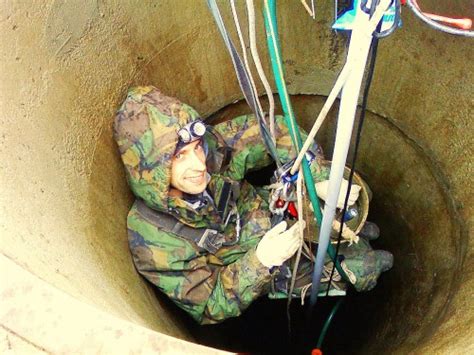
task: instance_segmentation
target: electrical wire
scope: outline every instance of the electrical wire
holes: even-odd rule
[[[245,99],[257,118],[258,123],[261,135],[268,152],[276,163],[279,169],[281,166],[281,160],[278,154],[275,143],[273,141],[266,125],[256,103],[257,99],[250,83],[249,74],[245,65],[234,45],[227,31],[218,6],[215,0],[207,0],[208,6],[213,16],[219,31],[221,34],[227,49],[231,57],[238,81]]]
[[[275,106],[272,89],[267,79],[261,63],[256,44],[255,14],[254,8],[254,4],[253,0],[246,0],[249,28],[249,35],[251,52],[254,63],[261,81],[265,89],[269,102],[269,113],[270,133],[275,144],[276,144],[275,127],[275,119],[274,114]]]
[[[416,0],[407,0],[407,4],[417,17],[431,27],[437,30],[447,33],[461,36],[470,37],[470,38],[474,37],[474,31],[466,30],[456,29],[450,26],[443,25],[431,19],[422,12],[418,5]]]
[[[400,0],[394,0],[395,8],[395,14],[392,26],[388,29],[383,31],[379,29],[374,32],[374,36],[379,39],[384,38],[392,34],[399,26],[401,18],[401,5]]]
[[[244,39],[242,33],[240,24],[235,4],[235,0],[231,0],[230,5],[231,3],[231,8],[235,25],[241,46],[244,62],[246,68],[248,72],[250,81],[256,98],[256,102],[262,118],[265,123],[266,122],[261,104],[258,98],[258,94],[256,86],[249,64],[247,55],[247,51]]]

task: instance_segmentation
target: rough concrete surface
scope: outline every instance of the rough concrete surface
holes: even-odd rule
[[[134,324],[178,338],[191,340],[186,321],[167,301],[159,298],[134,270],[127,247],[125,217],[132,200],[112,137],[111,126],[114,113],[130,84],[152,84],[190,104],[206,116],[242,98],[228,55],[204,1],[99,1],[5,1],[0,2],[0,204],[1,253],[9,259],[48,284],[82,302]],[[473,104],[473,41],[433,31],[404,9],[402,29],[380,43],[378,61],[368,107],[369,114],[358,168],[378,196],[372,207],[378,222],[390,233],[385,246],[395,252],[396,266],[384,286],[376,320],[379,330],[352,351],[369,352],[458,354],[474,352],[474,243],[470,235],[473,219],[472,162],[474,135],[470,126]],[[332,4],[319,1],[316,21],[311,20],[298,1],[279,3],[279,25],[289,90],[296,97],[299,121],[308,129],[344,62],[347,38],[328,29],[332,19]],[[427,11],[473,17],[471,0],[440,3],[432,0],[422,2]],[[20,329],[1,328],[2,349],[14,346],[19,350],[31,346]],[[269,75],[261,17],[257,15],[259,50]],[[325,134],[318,138],[330,153],[332,128],[328,122]],[[224,20],[233,28],[228,7],[224,6]],[[3,267],[2,277],[9,272]]]

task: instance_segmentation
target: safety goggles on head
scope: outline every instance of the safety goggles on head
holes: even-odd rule
[[[206,132],[206,127],[204,123],[200,120],[198,119],[194,121],[189,123],[185,126],[180,129],[179,129],[177,133],[181,142],[185,144],[192,142],[203,137]]]

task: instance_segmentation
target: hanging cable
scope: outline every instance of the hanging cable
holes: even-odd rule
[[[290,171],[291,174],[294,174],[299,167],[304,156],[314,140],[316,135],[319,130],[337,97],[345,83],[350,73],[350,63],[346,63],[343,68],[338,77],[334,86],[324,104],[310,132],[293,165]]]
[[[256,94],[253,92],[248,72],[229,35],[227,31],[218,7],[216,0],[207,0],[208,6],[214,18],[218,28],[221,34],[227,49],[231,57],[238,81],[245,99],[255,115],[256,118],[259,125],[261,135],[268,152],[272,157],[279,169],[281,164],[276,147],[266,126],[262,116],[258,109]]]
[[[306,2],[306,0],[301,0],[301,2],[303,6],[310,16],[313,17],[313,12],[311,8],[310,8]]]
[[[364,121],[365,121],[365,115],[367,108],[368,98],[373,77],[376,62],[378,45],[378,37],[374,35],[371,45],[370,59],[365,87],[364,88],[363,97],[356,136],[354,150],[348,182],[348,186],[341,215],[344,216],[347,210],[350,193],[350,188],[352,184],[358,153]],[[338,235],[336,247],[336,258],[339,254],[339,250],[343,231],[343,222],[341,225]],[[326,296],[329,294],[331,282],[336,268],[332,267],[330,278],[326,292]],[[370,9],[370,16],[372,16],[375,9],[374,2],[373,2]],[[382,25],[382,19],[377,27],[376,31],[373,33],[379,32]]]
[[[276,4],[275,0],[264,0],[264,14],[265,26],[267,33],[267,42],[272,64],[273,71],[281,102],[287,127],[288,127],[293,144],[297,153],[301,148],[302,142],[291,105],[285,82],[283,71],[283,64],[281,58],[281,54],[278,38],[278,30],[276,20]],[[314,184],[314,180],[311,174],[307,160],[303,158],[303,170],[306,187],[313,209],[313,213],[319,226],[322,219],[321,211]],[[331,259],[335,262],[338,271],[347,281],[347,276],[337,260],[334,261],[335,251],[331,244],[325,248]]]
[[[469,18],[451,18],[435,14],[434,14],[423,12],[423,14],[429,18],[438,22],[443,22],[451,25],[452,26],[465,30],[470,30],[472,27],[472,20]]]
[[[348,53],[347,60],[353,67],[349,76],[342,90],[335,145],[332,161],[329,182],[328,195],[325,202],[323,218],[320,230],[318,247],[312,281],[308,318],[310,317],[316,303],[327,250],[330,245],[329,241],[336,209],[336,204],[340,190],[343,174],[348,153],[359,93],[373,33],[390,4],[390,0],[381,0],[375,11],[373,18],[369,19],[360,9],[356,9],[356,14]]]
[[[301,139],[289,98],[284,78],[283,65],[280,55],[280,50],[278,40],[278,31],[276,21],[276,4],[275,0],[264,0],[264,14],[265,26],[267,33],[267,42],[272,63],[272,67],[282,106],[286,123],[296,152],[299,152],[302,144]],[[309,168],[308,162],[304,158],[303,171],[309,196],[313,205],[315,217],[319,224],[321,221],[322,217],[316,192],[314,186],[314,181]]]
[[[246,0],[247,10],[248,16],[250,47],[253,60],[258,73],[266,92],[269,102],[269,114],[270,132],[273,140],[276,145],[275,126],[275,122],[274,111],[275,107],[272,89],[267,79],[261,63],[256,44],[255,14],[253,0]]]
[[[300,165],[303,158],[313,141],[316,135],[328,114],[338,95],[345,84],[348,78],[351,73],[351,67],[356,63],[346,61],[345,65],[339,74],[337,79],[317,118],[314,123],[312,128],[292,167],[290,171],[291,174],[294,174]],[[373,22],[373,20],[370,20],[371,24],[367,26],[377,26]],[[387,36],[384,33],[383,37]],[[396,28],[392,26],[393,30]]]
[[[474,37],[474,31],[466,30],[456,29],[450,26],[443,25],[430,18],[423,13],[419,7],[416,0],[407,0],[407,4],[417,17],[434,29],[451,34],[456,35],[468,37]]]
[[[305,243],[304,238],[304,228],[299,228],[300,234],[301,243],[299,248],[297,252],[293,270],[292,272],[292,276],[288,293],[287,306],[287,310],[288,328],[290,334],[291,332],[291,324],[290,307],[292,299],[293,292],[296,280],[298,268],[300,260],[303,247]],[[303,218],[304,214],[303,207],[303,191],[302,193],[304,179],[303,176],[302,168],[300,168],[296,183],[297,198],[297,202],[298,220],[300,224],[303,223]]]
[[[248,60],[247,51],[244,39],[242,33],[240,24],[235,4],[235,0],[231,0],[230,5],[231,3],[231,8],[235,25],[241,46],[244,62],[246,68],[248,72],[250,81],[255,95],[259,111],[265,123],[266,123],[263,110],[259,99],[258,98],[258,94],[255,82],[252,75],[249,64]]]

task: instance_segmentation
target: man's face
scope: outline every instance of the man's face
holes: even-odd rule
[[[190,194],[198,194],[204,191],[207,185],[207,177],[206,158],[201,139],[185,145],[172,159],[171,172],[171,186],[175,189]]]

